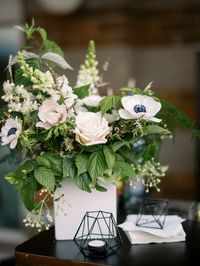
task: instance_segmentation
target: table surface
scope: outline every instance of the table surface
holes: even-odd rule
[[[16,265],[66,265],[70,266],[79,265],[110,265],[114,266],[131,265],[137,266],[148,265],[189,265],[191,266],[194,259],[199,260],[200,248],[200,222],[194,222],[187,220],[183,222],[183,227],[186,233],[186,241],[174,243],[150,244],[131,245],[124,232],[120,231],[123,240],[123,244],[120,248],[117,253],[106,258],[87,258],[82,255],[73,240],[60,240],[56,241],[54,237],[54,227],[50,228],[50,230],[42,232],[16,247],[15,252]]]

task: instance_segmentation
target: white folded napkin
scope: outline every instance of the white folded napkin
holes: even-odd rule
[[[183,223],[184,219],[176,215],[167,215],[165,219],[165,223],[164,224],[163,229],[152,228],[140,226],[137,226],[136,223],[137,215],[128,215],[124,223],[117,225],[122,228],[126,234],[132,244],[140,244],[155,243],[176,242],[185,241],[186,234],[185,233],[182,226],[182,221]],[[145,218],[149,219],[149,215],[145,215],[148,216]]]

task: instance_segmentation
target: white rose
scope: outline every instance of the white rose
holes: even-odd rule
[[[77,115],[76,120],[76,129],[75,127],[76,141],[77,141],[81,144],[87,146],[98,144],[102,144],[107,142],[106,136],[108,135],[111,129],[108,125],[108,121],[103,117],[102,118],[100,113],[86,112],[81,112]]]
[[[66,120],[67,114],[66,107],[63,105],[59,105],[56,101],[52,100],[45,100],[42,104],[39,109],[38,115],[41,121],[36,124],[36,127],[41,127],[47,129],[48,129],[57,124],[62,123]]]
[[[136,94],[132,96],[127,96],[123,97],[121,101],[124,108],[125,109],[120,109],[119,112],[120,117],[124,118],[125,119],[143,119],[148,121],[159,122],[162,120],[155,117],[154,116],[160,111],[161,107],[161,103],[155,100],[152,97],[144,95],[138,95]]]

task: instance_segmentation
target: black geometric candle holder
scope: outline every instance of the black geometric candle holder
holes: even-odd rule
[[[86,212],[74,237],[74,241],[83,255],[87,257],[106,257],[115,254],[122,244],[122,240],[114,218],[112,213],[107,212],[99,210],[101,211],[96,211]]]
[[[168,202],[167,200],[143,199],[142,203],[140,207],[138,215],[136,220],[136,224],[137,226],[154,228],[163,229],[167,212],[168,206]]]

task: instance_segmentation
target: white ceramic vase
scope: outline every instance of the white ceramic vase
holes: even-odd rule
[[[81,190],[71,181],[69,179],[65,179],[62,183],[62,187],[56,190],[54,197],[54,212],[55,234],[55,240],[71,240],[73,239],[84,216],[86,212],[91,211],[104,211],[112,213],[115,220],[117,221],[117,199],[116,186],[111,184],[102,184],[107,188],[107,192],[101,192],[94,190],[90,193]]]

